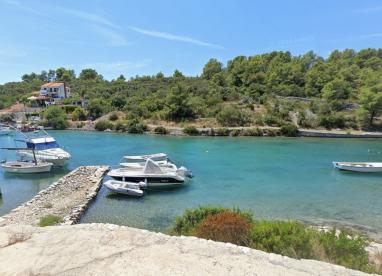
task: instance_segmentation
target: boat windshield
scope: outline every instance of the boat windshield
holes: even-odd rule
[[[51,141],[53,142],[48,142],[36,143],[26,142],[27,146],[27,148],[33,148],[37,150],[43,150],[50,149],[59,148],[59,146],[57,142],[55,141]]]

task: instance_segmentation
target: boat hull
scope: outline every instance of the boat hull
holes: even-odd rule
[[[70,156],[57,157],[55,156],[50,156],[46,154],[40,152],[36,152],[36,158],[39,160],[45,161],[46,162],[51,163],[55,166],[60,167],[64,166],[67,160],[68,161],[70,158]],[[32,153],[28,151],[19,151],[17,152],[19,156],[28,159],[33,159],[33,153]]]
[[[18,165],[19,163],[20,162],[16,162],[12,163],[7,163],[1,164],[1,166],[5,172],[12,173],[22,174],[41,173],[50,172],[53,165],[54,164],[50,163],[39,164],[36,166],[32,165],[30,166],[22,166]]]
[[[147,188],[154,188],[169,187],[180,186],[184,183],[184,179],[183,181],[178,179],[172,178],[152,177],[130,177],[110,176],[114,179],[119,181],[130,182],[136,182],[134,183],[145,182],[147,179]]]
[[[338,162],[333,162],[334,167],[340,170],[350,171],[357,172],[368,173],[372,172],[376,173],[378,172],[382,172],[382,163],[356,163]]]

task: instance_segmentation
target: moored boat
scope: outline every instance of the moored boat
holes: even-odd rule
[[[35,173],[39,173],[50,172],[53,165],[52,163],[42,162],[36,162],[38,163],[23,161],[8,161],[10,162],[5,162],[0,164],[1,168],[2,167],[5,172],[13,173],[26,174]]]
[[[33,136],[31,137],[24,135],[25,140],[15,140],[17,141],[26,143],[27,149],[25,150],[18,150],[17,152],[20,157],[28,159],[32,159],[33,157],[30,149],[34,149],[35,151],[36,158],[43,161],[51,163],[55,166],[64,166],[65,162],[71,158],[70,154],[61,148],[54,138],[47,133],[42,129],[43,135],[41,136]]]
[[[178,168],[176,164],[170,160],[166,153],[157,153],[155,154],[142,155],[132,156],[124,156],[121,161],[119,165],[124,168],[132,169],[141,170],[143,169],[145,165],[147,160],[150,159],[156,163],[164,172],[175,172],[185,177],[189,177],[189,178],[193,177],[192,172],[186,168],[187,167],[182,166]]]
[[[185,181],[184,171],[167,171],[163,169],[156,163],[150,159],[147,159],[143,168],[139,169],[134,168],[134,169],[124,167],[112,170],[107,175],[119,181],[133,182],[137,183],[142,182],[146,182],[148,187],[171,187],[178,186],[182,185]]]
[[[114,180],[109,180],[103,183],[103,185],[111,191],[116,193],[123,194],[131,196],[139,197],[143,196],[143,192],[140,187],[146,183],[140,183],[126,182]]]
[[[333,162],[334,167],[338,169],[343,170],[358,172],[382,172],[382,162]]]

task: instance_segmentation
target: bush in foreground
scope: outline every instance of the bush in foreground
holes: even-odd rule
[[[48,215],[41,218],[40,217],[39,225],[40,227],[51,226],[61,223],[63,221],[62,217],[54,215]]]
[[[368,240],[364,237],[358,234],[351,233],[343,230],[338,234],[335,229],[329,232],[320,231],[295,221],[276,221],[254,220],[250,213],[241,211],[237,209],[232,210],[220,207],[198,207],[200,208],[186,210],[183,216],[177,217],[170,233],[177,235],[192,235],[203,238],[249,246],[249,247],[294,258],[300,258],[320,260],[367,272],[375,272],[375,268],[369,263],[368,254],[365,248],[368,244]]]
[[[219,213],[208,216],[199,223],[196,228],[196,235],[201,238],[213,240],[223,242],[227,242],[240,245],[248,245],[250,238],[250,232],[251,226],[248,220],[239,214],[228,210]]]

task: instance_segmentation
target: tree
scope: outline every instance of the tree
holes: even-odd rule
[[[61,67],[56,70],[56,80],[59,81],[69,82],[75,79],[75,74],[74,70],[64,69],[66,68]]]
[[[173,74],[173,77],[176,78],[180,78],[184,77],[182,73],[178,70],[176,69]]]
[[[54,128],[55,129],[65,129],[68,125],[66,113],[65,114],[64,110],[57,106],[49,106],[44,112],[45,123],[46,125]]]
[[[47,78],[48,76],[48,81],[52,82],[55,81],[56,77],[56,71],[51,69],[48,71]]]
[[[84,109],[80,107],[76,107],[76,108],[72,113],[72,120],[74,121],[78,121],[76,120],[82,121],[86,120],[87,116],[86,118],[86,113]]]
[[[104,113],[104,102],[100,99],[94,99],[92,100],[91,100],[87,108],[88,110],[88,114],[94,118],[95,119],[101,117]]]
[[[223,67],[222,63],[215,59],[210,59],[204,67],[203,70],[202,77],[208,80],[212,79],[212,77],[216,74],[221,72]]]
[[[180,85],[176,85],[178,86],[173,87],[167,97],[167,103],[168,111],[167,115],[168,119],[177,121],[194,118],[195,115],[193,110],[189,101],[191,99],[190,98],[184,87]]]
[[[364,126],[368,127],[367,126],[371,127],[373,124],[375,117],[376,117],[382,114],[382,91],[381,87],[376,87],[372,89],[366,88],[361,91],[361,97],[360,101],[362,110],[366,111],[367,112],[363,112],[363,115],[368,117],[369,118],[368,123],[369,124]]]
[[[94,80],[98,78],[99,76],[97,72],[95,71],[97,70],[91,69],[83,69],[80,74],[79,77],[79,79],[84,80]]]
[[[334,80],[328,83],[324,86],[322,90],[323,96],[325,98],[328,100],[335,100],[348,99],[351,93],[352,89],[349,83],[341,79],[334,79]]]
[[[111,101],[111,105],[119,110],[122,110],[126,104],[126,100],[124,95],[120,94],[116,94],[116,95],[112,97]]]

